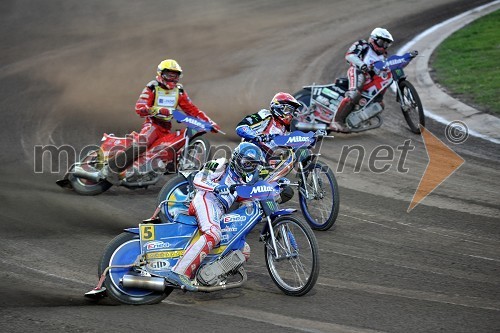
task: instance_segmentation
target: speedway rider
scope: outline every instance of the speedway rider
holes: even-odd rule
[[[138,115],[145,119],[139,135],[139,142],[128,149],[122,154],[117,154],[117,158],[109,160],[107,168],[103,168],[101,174],[109,181],[119,183],[119,173],[126,169],[134,160],[157,140],[162,139],[173,143],[176,138],[176,134],[170,132],[172,115],[173,110],[179,108],[189,115],[212,124],[214,133],[221,128],[214,122],[192,102],[179,80],[182,76],[182,70],[177,61],[170,59],[165,59],[158,65],[156,78],[148,83],[141,93],[136,103],[135,110]],[[173,160],[174,156],[166,156],[161,156],[166,160]],[[167,151],[163,153],[172,155],[172,152]]]
[[[363,85],[375,75],[371,66],[374,62],[386,60],[387,54],[387,50],[393,42],[393,38],[389,31],[383,28],[377,27],[372,31],[368,41],[364,40],[360,40],[352,44],[348,50],[345,57],[350,66],[347,72],[349,85],[349,89],[340,103],[334,118],[330,124],[329,129],[338,132],[349,132],[349,130],[345,125],[345,120],[355,105],[359,102]],[[378,102],[383,110],[384,104],[381,98]]]
[[[236,133],[246,141],[254,142],[265,151],[268,156],[272,155],[272,150],[275,146],[273,142],[270,142],[274,136],[287,134],[290,130],[290,126],[293,116],[300,104],[292,95],[282,92],[278,92],[272,99],[270,103],[270,110],[262,109],[258,112],[247,116],[237,124]]]
[[[255,144],[243,142],[236,147],[228,164],[225,157],[207,162],[202,170],[195,175],[193,183],[197,191],[189,209],[189,215],[196,215],[201,236],[194,244],[190,245],[182,257],[166,276],[167,281],[180,286],[189,291],[195,291],[196,288],[191,280],[204,258],[221,240],[221,231],[220,222],[222,215],[227,212],[236,199],[236,194],[231,193],[230,185],[253,182],[258,180],[259,172],[265,161],[263,152]],[[247,259],[250,251],[249,247],[246,243],[242,251]]]
[[[246,141],[254,142],[262,149],[266,152],[266,161],[272,156],[273,150],[276,146],[272,140],[275,136],[290,133],[290,127],[293,116],[300,104],[292,95],[282,92],[278,92],[272,99],[270,103],[270,110],[263,109],[256,113],[247,116],[237,124],[236,133]],[[294,193],[292,187],[286,186],[281,190],[281,204],[293,198]]]

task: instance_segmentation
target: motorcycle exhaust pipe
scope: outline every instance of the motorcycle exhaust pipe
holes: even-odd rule
[[[129,288],[135,288],[152,290],[162,292],[165,290],[165,278],[155,277],[139,276],[127,274],[123,276],[121,281],[123,286]]]
[[[85,170],[79,166],[75,166],[73,171],[71,172],[75,177],[82,178],[97,182],[101,181],[103,179],[99,176],[99,172],[89,172]]]
[[[321,123],[315,123],[311,124],[311,123],[298,122],[294,124],[295,129],[298,130],[305,132],[310,131],[325,130],[325,132],[327,128],[327,124]]]

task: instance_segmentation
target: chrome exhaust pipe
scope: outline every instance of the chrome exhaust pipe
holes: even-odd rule
[[[310,131],[325,130],[325,132],[327,128],[327,124],[321,123],[315,123],[311,124],[311,123],[300,122],[296,122],[294,125],[294,129],[306,132],[306,131]]]
[[[79,166],[75,166],[73,171],[70,172],[76,177],[91,180],[97,182],[98,182],[102,180],[104,179],[101,176],[100,178],[99,172],[90,172],[85,170]]]
[[[165,282],[166,282],[164,278],[157,277],[139,276],[126,274],[122,278],[121,282],[124,287],[133,288],[145,289],[163,292],[165,289]]]

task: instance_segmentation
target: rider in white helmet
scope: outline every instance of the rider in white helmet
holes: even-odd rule
[[[330,125],[330,129],[337,132],[350,132],[345,126],[345,120],[354,107],[358,102],[361,96],[361,90],[367,79],[372,77],[376,74],[371,70],[370,65],[377,61],[384,60],[387,56],[387,50],[394,41],[392,36],[389,31],[383,28],[377,27],[372,31],[368,40],[360,40],[352,44],[348,50],[345,57],[350,66],[347,73],[349,88],[340,104],[333,120]],[[382,100],[378,102],[384,107]]]

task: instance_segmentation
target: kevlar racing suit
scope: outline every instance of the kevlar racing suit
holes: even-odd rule
[[[181,84],[177,83],[173,89],[168,89],[159,83],[157,79],[148,83],[141,93],[139,98],[136,103],[135,110],[138,115],[142,117],[147,117],[140,132],[140,140],[144,140],[141,144],[146,144],[149,148],[157,139],[167,136],[172,136],[171,140],[166,141],[176,140],[176,134],[169,132],[172,126],[170,121],[173,110],[179,108],[187,114],[191,116],[210,123],[214,124],[211,119],[194,104],[189,97]],[[159,114],[168,117],[164,119],[157,117],[148,117],[150,108],[159,108]]]
[[[365,40],[359,40],[351,45],[346,54],[345,58],[350,66],[347,72],[349,91],[346,92],[344,99],[340,102],[337,113],[335,115],[334,121],[340,123],[344,123],[346,118],[351,111],[354,105],[358,103],[361,96],[361,91],[366,81],[371,79],[374,74],[372,71],[368,71],[370,65],[376,61],[385,60],[387,53],[379,54],[377,53],[369,42]],[[383,107],[382,101],[380,102],[382,107]]]
[[[273,150],[276,146],[273,141],[269,142],[260,140],[263,134],[268,136],[277,135],[283,135],[289,133],[290,127],[283,124],[279,121],[275,119],[269,110],[263,109],[258,112],[247,116],[237,124],[236,133],[246,141],[252,142],[258,145],[266,154],[268,156],[272,155]]]
[[[194,179],[193,183],[197,191],[189,209],[191,214],[195,215],[197,219],[199,229],[203,235],[194,243],[190,245],[183,256],[177,263],[172,270],[176,273],[184,275],[192,279],[196,271],[205,257],[221,240],[221,231],[220,222],[222,215],[226,213],[234,202],[237,195],[232,193],[224,195],[214,192],[214,189],[219,185],[227,185],[228,187],[234,184],[241,184],[243,181],[224,158],[221,158],[216,160],[207,162],[204,168],[197,173]]]

